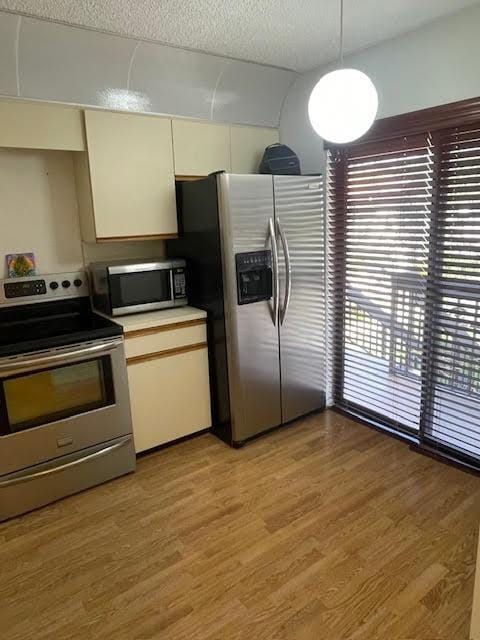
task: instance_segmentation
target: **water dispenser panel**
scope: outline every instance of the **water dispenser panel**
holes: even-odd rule
[[[272,296],[272,264],[271,251],[267,250],[249,252],[236,254],[235,258],[236,262],[237,288],[238,304],[241,305],[270,300]]]

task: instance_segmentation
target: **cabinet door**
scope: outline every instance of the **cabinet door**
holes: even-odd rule
[[[129,364],[128,373],[135,448],[137,453],[171,441],[211,426],[209,376],[207,347],[173,355],[156,357],[153,353],[151,358]]]
[[[279,141],[279,133],[277,129],[254,127],[231,127],[231,171],[234,173],[258,173],[258,168],[262,157],[266,147]]]
[[[175,164],[175,175],[180,176],[203,176],[215,171],[230,171],[230,131],[228,126],[184,120],[172,120]]]
[[[81,151],[85,148],[82,116],[82,112],[78,109],[43,103],[33,103],[6,100],[0,102],[0,147],[43,149]]]
[[[171,121],[165,118],[98,111],[85,111],[85,119],[89,165],[96,236],[99,240],[131,239],[171,237],[177,235],[177,224],[171,129]]]

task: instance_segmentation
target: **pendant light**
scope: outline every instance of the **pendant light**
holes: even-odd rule
[[[378,96],[374,85],[366,74],[356,69],[343,68],[343,0],[340,0],[340,44],[339,69],[328,73],[322,77],[312,90],[308,105],[308,113],[311,124],[316,133],[325,140],[338,144],[351,142],[359,138],[369,130],[375,119],[378,108]]]

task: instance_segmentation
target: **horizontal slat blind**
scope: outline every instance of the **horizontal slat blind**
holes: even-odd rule
[[[343,407],[361,411],[365,415],[404,430],[418,431],[421,403],[421,376],[423,345],[423,332],[431,200],[432,160],[430,140],[426,134],[384,143],[360,145],[332,154],[330,159],[329,200],[331,245],[330,286],[333,292],[335,327],[337,340],[333,358],[334,400]]]
[[[333,330],[330,334],[333,347],[332,367],[333,397],[335,404],[386,426],[408,432],[422,443],[480,467],[480,124],[369,144],[365,143],[329,153],[329,255],[328,272]]]
[[[426,383],[425,437],[450,449],[454,449],[469,457],[480,458],[480,126],[440,132],[437,139],[438,178],[436,182],[436,247],[429,280],[429,300],[432,304],[430,362],[426,369],[429,379]]]

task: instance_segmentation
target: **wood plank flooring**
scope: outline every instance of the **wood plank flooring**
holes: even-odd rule
[[[322,640],[466,640],[468,635],[479,511],[479,479],[409,451],[407,446],[331,412],[303,420],[235,451],[208,434],[141,458],[136,473],[0,525],[0,637],[4,640]]]

